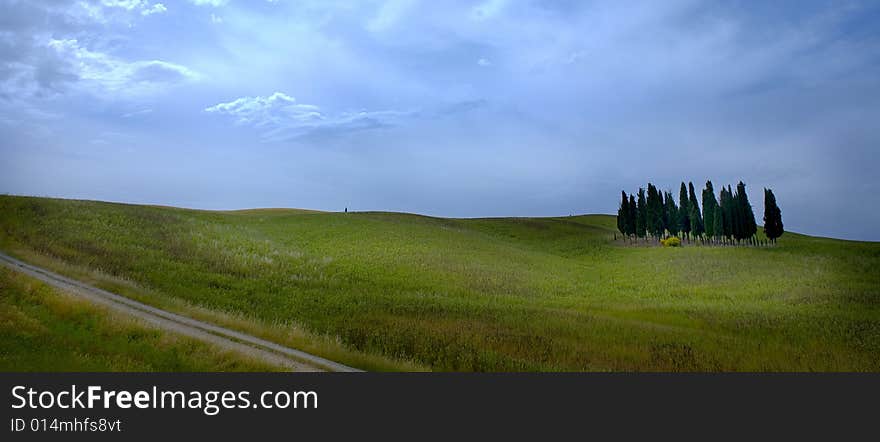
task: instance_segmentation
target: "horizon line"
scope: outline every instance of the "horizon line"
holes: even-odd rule
[[[132,206],[150,207],[174,209],[220,213],[225,212],[237,212],[263,210],[286,210],[317,213],[347,213],[342,211],[337,211],[292,207],[252,207],[225,209],[210,209],[155,203],[92,199],[88,198],[62,197],[43,195],[28,195],[3,192],[0,196],[7,196],[27,198],[36,198],[116,204]],[[371,209],[365,210],[349,211],[348,213],[390,213],[419,216],[431,218],[460,220],[475,219],[510,219],[561,218],[587,216],[603,216],[616,217],[616,214],[602,213],[584,213],[564,215],[532,216],[470,216],[460,217],[442,216],[413,212]],[[880,243],[880,240],[852,239],[803,233],[788,230],[784,232],[813,238],[852,242],[875,243]]]

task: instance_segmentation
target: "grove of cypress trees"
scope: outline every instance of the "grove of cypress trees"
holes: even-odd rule
[[[714,237],[716,236],[714,227],[715,213],[718,203],[715,197],[713,186],[711,181],[707,181],[705,189],[702,191],[703,215],[703,220],[705,224],[705,232],[708,237]]]
[[[781,236],[784,232],[780,208],[778,207],[775,196],[771,189],[764,188],[764,232],[768,239],[775,243],[777,238]]]
[[[628,237],[645,238],[649,235],[661,239],[667,231],[672,235],[678,235],[682,238],[718,238],[735,239],[737,243],[745,241],[750,244],[757,244],[761,241],[756,240],[757,225],[744,183],[740,181],[734,191],[730,185],[722,186],[717,200],[711,180],[707,180],[706,185],[702,192],[702,211],[692,182],[681,182],[678,207],[671,192],[659,190],[655,185],[649,182],[646,188],[639,188],[637,196],[622,191],[617,216],[617,227],[621,234]],[[774,241],[784,233],[781,216],[781,212],[771,189],[764,188],[765,201],[764,230],[769,240]]]
[[[645,192],[643,188],[640,188],[638,192],[637,210],[636,231],[636,235],[640,238],[646,237],[647,221],[647,210],[645,196]]]
[[[689,193],[690,215],[691,231],[695,237],[702,237],[704,230],[704,226],[699,205],[695,195],[695,191],[692,182],[688,182]]]
[[[679,204],[679,228],[683,235],[681,236],[688,235],[691,230],[689,217],[690,215],[689,201],[685,184],[682,182],[680,187]]]

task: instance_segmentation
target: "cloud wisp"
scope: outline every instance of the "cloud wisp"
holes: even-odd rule
[[[50,97],[68,90],[88,93],[102,99],[130,98],[161,92],[171,86],[199,80],[202,76],[186,66],[160,59],[133,59],[106,51],[117,46],[116,41],[123,40],[121,32],[128,32],[147,17],[165,13],[169,10],[164,4],[142,0],[60,1],[48,3],[8,1],[0,0],[0,5],[7,15],[0,22],[0,97],[20,103],[32,97]]]
[[[263,141],[280,141],[294,139],[305,135],[317,133],[340,134],[363,130],[375,129],[397,125],[402,120],[415,114],[413,112],[395,111],[391,110],[347,112],[332,114],[324,112],[316,105],[300,103],[293,97],[281,92],[276,92],[268,96],[241,97],[231,101],[221,103],[205,108],[205,112],[213,113],[233,117],[236,124],[251,126],[260,130]]]
[[[48,42],[47,46],[55,51],[69,68],[69,74],[82,81],[85,87],[100,95],[110,94],[131,96],[155,92],[169,86],[199,79],[199,74],[184,66],[159,60],[149,60],[127,61],[99,52],[92,51],[84,47],[75,39],[53,39]]]

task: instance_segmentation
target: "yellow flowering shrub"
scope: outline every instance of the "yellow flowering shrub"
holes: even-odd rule
[[[662,239],[660,240],[661,244],[665,247],[680,247],[681,245],[681,239],[675,236],[673,236],[666,239]]]

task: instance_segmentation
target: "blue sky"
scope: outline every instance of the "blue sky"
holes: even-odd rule
[[[877,2],[815,1],[748,2],[644,1],[313,1],[0,0],[0,192],[220,209],[273,206],[339,210],[395,210],[443,216],[533,216],[615,212],[620,190],[634,191],[649,180],[676,193],[681,180],[691,180],[699,189],[708,178],[718,187],[744,179],[759,218],[762,212],[762,186],[774,188],[788,230],[847,238],[880,240],[877,172],[880,135],[880,6]]]

